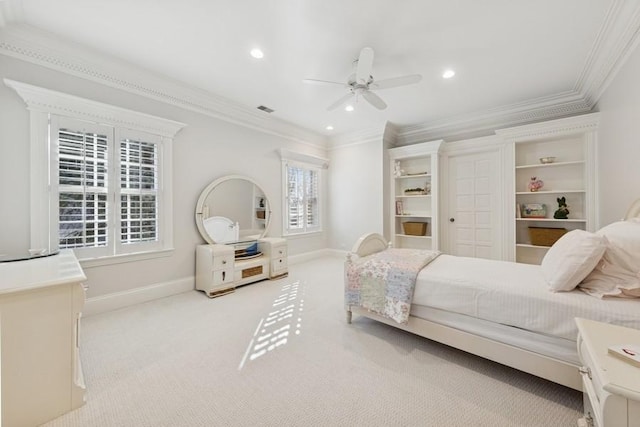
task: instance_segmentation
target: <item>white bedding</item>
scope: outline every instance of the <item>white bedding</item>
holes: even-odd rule
[[[640,329],[640,299],[597,299],[579,290],[568,292],[551,292],[542,275],[540,266],[474,258],[461,257],[442,254],[421,271],[418,276],[412,304],[437,308],[539,333],[575,341],[577,336],[577,328],[573,318],[581,317]]]

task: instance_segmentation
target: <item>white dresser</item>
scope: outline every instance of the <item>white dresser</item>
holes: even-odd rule
[[[623,344],[640,344],[640,330],[627,328],[589,320],[577,318],[576,321],[579,332],[577,345],[580,359],[583,366],[580,370],[582,375],[584,395],[584,417],[579,420],[578,426],[617,427],[640,427],[640,368],[608,355],[608,346]]]
[[[82,283],[86,278],[72,251],[66,250],[56,255],[29,260],[0,263],[0,273],[1,401],[2,425],[15,427],[40,425],[84,404],[85,389],[79,357],[79,338],[80,318],[85,298],[85,292]]]
[[[196,272],[195,281],[197,290],[202,290],[210,297],[217,297],[234,291],[236,287],[262,280],[282,277],[288,275],[287,248],[287,241],[282,238],[262,238],[257,241],[260,256],[253,258],[240,260],[235,258],[234,244],[226,244],[198,245],[196,249]]]

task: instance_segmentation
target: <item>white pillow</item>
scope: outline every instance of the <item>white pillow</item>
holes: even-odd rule
[[[552,291],[571,291],[591,272],[603,255],[606,248],[606,239],[602,236],[582,230],[572,230],[561,237],[546,253],[541,263],[542,273]]]
[[[608,296],[631,297],[640,297],[640,222],[634,221],[619,221],[608,225],[599,230],[596,234],[606,237],[608,243],[603,257],[594,269],[580,285],[580,289],[591,295],[598,297]]]

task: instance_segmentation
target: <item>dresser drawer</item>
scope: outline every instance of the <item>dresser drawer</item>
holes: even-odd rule
[[[229,264],[231,265],[227,268],[212,271],[212,282],[213,286],[216,286],[233,282],[234,278],[234,273],[233,264]]]
[[[287,272],[288,263],[287,262],[287,258],[276,258],[278,259],[273,259],[271,262],[271,276],[276,276],[284,273]]]
[[[285,245],[280,245],[272,247],[272,255],[271,253],[272,258],[287,258],[287,246]]]
[[[220,256],[215,256],[213,259],[213,266],[212,266],[214,270],[230,268],[233,268],[234,263],[234,259],[233,254],[225,255],[227,254]]]

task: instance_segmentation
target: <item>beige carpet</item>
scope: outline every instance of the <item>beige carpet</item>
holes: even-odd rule
[[[288,278],[241,287],[235,293],[212,300],[195,291],[112,312],[85,318],[83,322],[81,353],[88,391],[86,405],[45,425],[50,426],[450,426],[575,426],[583,405],[580,393],[361,317],[346,325],[342,301],[342,258],[325,258],[292,267]]]

